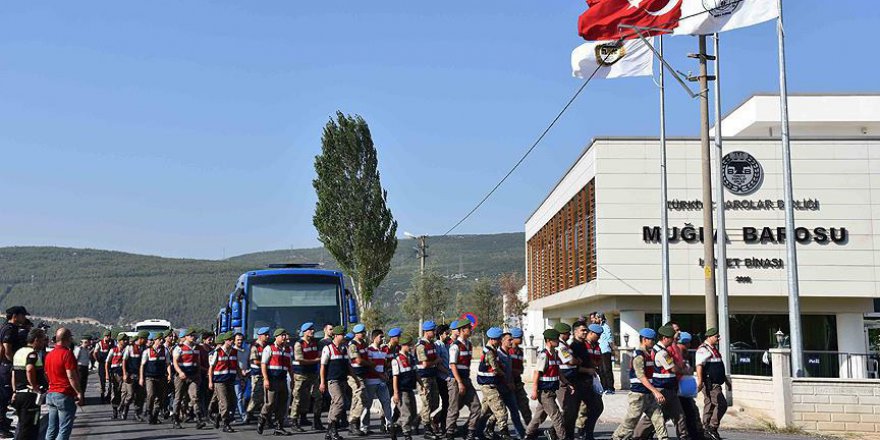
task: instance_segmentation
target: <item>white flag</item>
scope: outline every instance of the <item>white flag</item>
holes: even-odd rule
[[[727,31],[750,26],[778,18],[778,12],[776,0],[682,0],[681,9],[681,19],[678,25],[674,30],[674,35],[704,35]]]
[[[578,47],[572,52],[571,63],[574,76],[580,78],[588,78],[595,72],[595,78],[610,78],[644,76],[653,76],[653,51],[640,39],[618,42],[617,40],[589,42]]]

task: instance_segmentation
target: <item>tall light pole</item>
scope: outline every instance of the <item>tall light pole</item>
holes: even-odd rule
[[[420,275],[425,275],[427,252],[428,247],[426,241],[428,235],[421,235],[417,236],[408,232],[404,232],[405,236],[418,240],[418,246],[414,248],[420,261]]]

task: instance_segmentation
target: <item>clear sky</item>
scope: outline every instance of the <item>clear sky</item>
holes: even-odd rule
[[[0,11],[0,245],[52,245],[101,248],[168,256],[220,258],[246,252],[318,245],[311,219],[314,207],[313,158],[319,151],[322,126],[336,110],[361,114],[371,125],[389,202],[402,231],[439,235],[457,221],[512,165],[580,84],[570,73],[569,55],[580,42],[575,22],[585,7],[582,1],[491,0],[439,2],[383,1],[187,1],[7,2]],[[525,220],[594,135],[657,135],[657,91],[650,78],[594,81],[523,166],[458,233],[521,232]],[[875,1],[786,0],[790,92],[878,92],[876,32],[880,17]],[[778,90],[775,27],[771,23],[726,34],[723,40],[723,109],[728,110],[753,93]],[[696,135],[698,127],[698,104],[670,86],[668,131],[673,135]],[[697,70],[685,54],[697,50],[695,36],[668,39],[667,52],[679,71]]]

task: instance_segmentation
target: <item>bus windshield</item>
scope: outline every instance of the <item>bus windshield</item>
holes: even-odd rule
[[[309,276],[305,275],[289,276],[260,277],[249,281],[249,298],[247,316],[247,331],[250,338],[256,338],[255,329],[262,327],[278,328],[283,327],[292,333],[299,328],[302,323],[310,321],[315,323],[317,328],[325,322],[339,323],[341,319],[341,309],[339,304],[340,290],[339,278],[323,276]]]

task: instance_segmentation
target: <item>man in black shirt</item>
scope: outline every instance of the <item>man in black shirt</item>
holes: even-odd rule
[[[11,420],[6,417],[9,405],[13,392],[11,384],[12,380],[12,364],[14,355],[18,350],[26,345],[26,340],[22,338],[21,329],[28,320],[27,318],[29,314],[23,306],[15,306],[7,309],[7,323],[0,328],[0,433],[5,434],[10,433]]]
[[[44,351],[48,340],[44,331],[38,328],[33,330],[28,334],[27,341],[28,345],[18,350],[14,355],[13,368],[13,385],[15,392],[11,403],[15,409],[19,419],[16,431],[15,438],[25,440],[37,440],[39,432],[39,425],[40,405],[38,401],[38,393],[45,393],[48,387],[43,361]]]

